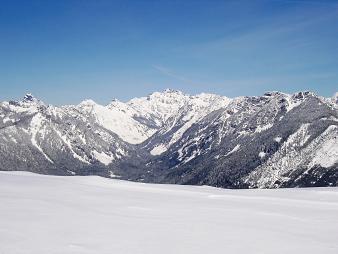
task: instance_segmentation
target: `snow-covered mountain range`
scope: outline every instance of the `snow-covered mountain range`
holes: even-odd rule
[[[149,182],[207,185],[231,188],[247,188],[264,187],[269,188],[307,186],[336,186],[338,179],[338,94],[332,98],[324,98],[309,92],[301,92],[291,95],[278,92],[268,92],[261,96],[230,98],[212,94],[188,95],[178,91],[168,89],[162,92],[155,92],[146,97],[136,98],[125,103],[115,99],[105,107],[87,99],[78,105],[57,107],[48,105],[29,94],[19,101],[0,102],[0,170],[21,170],[47,174],[66,175],[99,175],[107,177]]]

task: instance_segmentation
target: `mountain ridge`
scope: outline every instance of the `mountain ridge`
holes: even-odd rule
[[[58,107],[47,105],[28,92],[21,101],[0,102],[0,170],[24,170],[46,174],[73,175],[84,175],[93,174],[136,181],[151,182],[208,185],[230,188],[265,188],[318,186],[336,186],[338,177],[338,142],[337,138],[338,110],[336,96],[325,98],[308,91],[289,94],[274,91],[265,93],[261,96],[245,96],[233,98],[212,94],[188,95],[176,90],[167,89],[162,92],[154,92],[145,97],[134,98],[127,102],[122,102],[116,99],[104,106],[89,99],[77,104]]]

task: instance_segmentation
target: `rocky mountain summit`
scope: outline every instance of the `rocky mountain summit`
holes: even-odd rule
[[[46,104],[28,93],[21,101],[0,102],[0,170],[18,170],[57,175],[99,175],[107,177],[146,182],[206,185],[229,188],[265,188],[323,186],[337,186],[338,176],[338,106],[337,95],[330,98],[324,98],[310,92],[301,92],[290,95],[278,92],[268,92],[261,96],[230,98],[217,95],[204,93],[192,96],[178,91],[168,89],[162,92],[155,92],[145,97],[135,98],[125,103],[115,99],[105,107],[91,100],[86,100],[77,105],[57,107]]]

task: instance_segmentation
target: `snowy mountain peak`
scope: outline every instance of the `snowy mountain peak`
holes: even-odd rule
[[[28,93],[23,97],[23,101],[28,102],[28,101],[31,102],[37,99],[30,93]]]
[[[122,102],[117,99],[117,98],[113,98],[111,101],[111,103],[119,103]]]
[[[316,95],[312,92],[308,91],[303,91],[293,94],[292,98],[293,97],[295,99],[304,99],[310,96],[314,96]]]
[[[42,102],[42,101],[33,96],[31,93],[27,93],[23,98],[21,101],[17,102],[18,104],[18,106],[25,108],[33,108],[46,105]]]
[[[129,107],[125,104],[127,103],[122,102],[119,100],[115,98],[113,99],[112,99],[110,103],[106,106],[111,109],[114,108],[116,108],[122,110],[127,110],[126,107]]]
[[[282,93],[278,91],[267,91],[269,92],[265,92],[264,95],[264,96],[271,97],[278,95],[279,95]]]
[[[88,106],[91,105],[89,106],[97,105],[97,103],[91,99],[87,99],[83,101],[78,105],[87,106]]]
[[[77,107],[80,108],[88,110],[94,109],[93,108],[98,105],[96,102],[91,99],[87,99],[83,101],[80,104],[79,103]]]
[[[148,95],[147,98],[149,100],[158,100],[158,99],[162,100],[166,98],[178,98],[187,96],[189,96],[178,90],[168,89],[166,89],[161,92],[154,92]]]
[[[36,104],[43,105],[43,102],[35,97],[34,98],[33,94],[29,93],[27,93],[23,98],[21,101],[21,103],[28,104]]]
[[[170,93],[173,94],[171,93],[178,94],[182,94],[184,93],[178,90],[167,88],[164,90],[163,89],[163,93]]]

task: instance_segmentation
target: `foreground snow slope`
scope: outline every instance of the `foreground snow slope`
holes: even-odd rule
[[[228,190],[205,187],[158,185],[136,183],[106,179],[94,176],[82,177],[67,177],[45,176],[19,172],[0,172],[0,253],[35,253],[110,253],[243,253],[338,253],[338,188],[281,189],[277,190]]]

